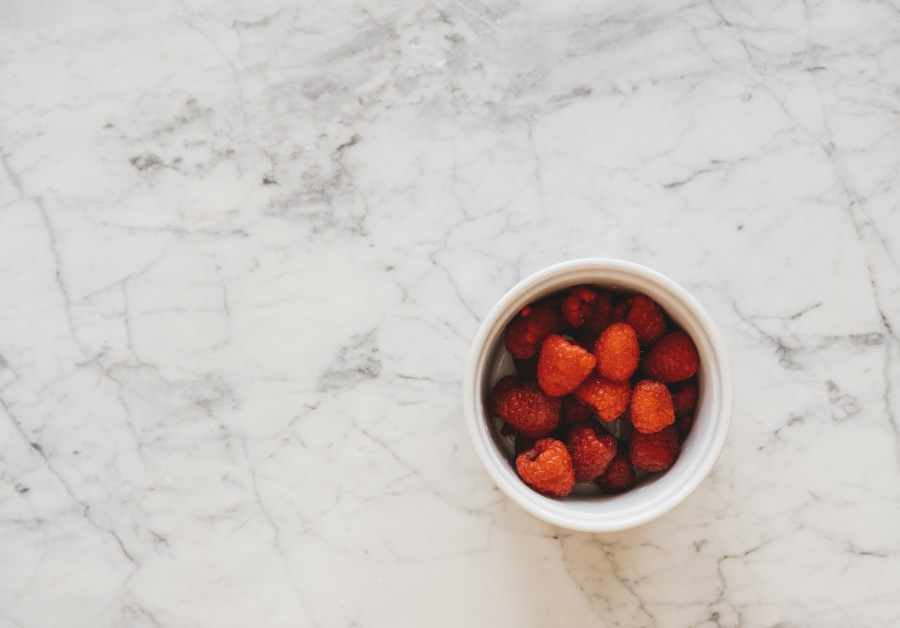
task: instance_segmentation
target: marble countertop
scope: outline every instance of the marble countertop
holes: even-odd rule
[[[0,25],[0,628],[278,626],[900,626],[900,108],[900,4],[895,0],[813,0],[601,3],[523,0],[137,2],[6,2]],[[734,362],[736,401],[733,429],[715,471],[687,501],[663,518],[631,531],[597,536],[554,528],[527,515],[498,492],[474,454],[461,415],[461,378],[471,339],[488,308],[519,279],[551,263],[591,255],[633,260],[663,271],[694,293],[717,321]]]

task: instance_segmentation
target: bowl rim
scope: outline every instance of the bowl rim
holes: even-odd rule
[[[479,458],[499,489],[509,498],[531,514],[549,523],[572,530],[598,532],[612,532],[641,525],[669,511],[686,499],[707,476],[721,454],[730,428],[733,403],[733,386],[731,370],[725,346],[715,323],[699,302],[675,281],[652,269],[630,261],[607,258],[584,258],[554,264],[528,276],[518,282],[503,295],[483,319],[470,349],[463,384],[464,417],[474,446]],[[530,488],[510,471],[508,461],[500,458],[483,415],[483,398],[481,387],[490,353],[490,347],[499,333],[497,326],[515,312],[518,300],[550,281],[575,274],[595,274],[601,272],[626,275],[669,294],[697,321],[711,350],[714,364],[709,369],[714,414],[717,418],[703,448],[689,462],[691,467],[674,489],[640,505],[621,510],[610,509],[600,518],[566,506],[566,502],[541,495]],[[593,279],[586,277],[573,284],[590,283]],[[616,497],[605,498],[605,503],[613,503]]]

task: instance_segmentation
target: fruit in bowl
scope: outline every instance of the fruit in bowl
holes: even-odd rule
[[[605,532],[630,528],[662,515],[689,496],[710,472],[724,446],[730,425],[732,408],[732,381],[726,350],[715,324],[695,298],[675,282],[652,269],[618,259],[583,259],[558,264],[539,271],[514,285],[485,316],[472,343],[463,385],[463,411],[474,449],[498,489],[527,512],[552,524],[575,530]],[[696,353],[695,366],[683,357],[691,345]]]
[[[640,293],[609,290],[599,285],[579,285],[551,294],[523,307],[504,329],[504,345],[515,371],[502,376],[490,390],[487,406],[501,433],[511,442],[515,468],[520,478],[531,488],[543,494],[559,498],[569,495],[577,484],[589,484],[595,493],[618,494],[643,481],[649,474],[665,472],[676,461],[682,441],[690,431],[697,395],[695,376],[701,363],[694,343],[653,299]]]

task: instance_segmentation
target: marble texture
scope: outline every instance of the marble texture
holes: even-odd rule
[[[900,4],[895,0],[666,1],[416,0],[74,2],[4,0],[0,13],[0,628],[274,626],[900,626]],[[461,419],[462,365],[481,317],[514,281],[553,262],[585,256],[620,257],[661,269],[693,292],[718,322],[734,362],[736,393],[734,425],[722,459],[698,491],[670,515],[635,530],[607,535],[572,533],[536,521],[500,495],[475,457]]]

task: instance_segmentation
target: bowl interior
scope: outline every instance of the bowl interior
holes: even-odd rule
[[[615,260],[585,260],[552,267],[527,279],[511,290],[485,319],[479,338],[481,349],[476,359],[473,385],[478,389],[475,397],[476,437],[483,460],[500,488],[529,511],[543,519],[570,528],[602,531],[629,527],[650,519],[669,509],[686,497],[707,474],[722,447],[730,418],[730,376],[721,343],[714,325],[698,303],[678,285],[658,273],[637,265]],[[509,440],[501,436],[487,410],[487,395],[499,377],[513,372],[513,363],[503,344],[503,333],[506,326],[522,307],[552,293],[580,284],[591,284],[618,291],[643,293],[655,300],[695,342],[702,363],[697,377],[699,390],[695,422],[675,464],[665,473],[655,474],[624,494],[613,496],[602,496],[590,490],[577,490],[563,501],[537,494],[520,480],[513,466]]]

